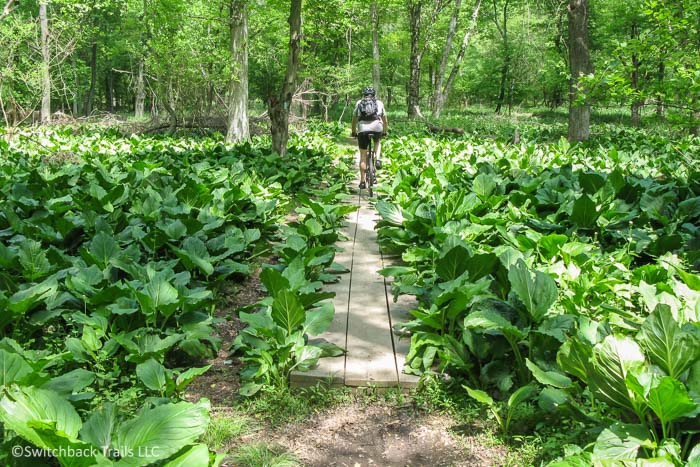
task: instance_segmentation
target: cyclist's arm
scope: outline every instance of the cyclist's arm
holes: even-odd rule
[[[388,133],[388,121],[385,113],[381,116],[383,127],[383,133]]]
[[[358,120],[357,116],[353,115],[352,121],[351,134],[354,135],[357,133],[357,126]]]

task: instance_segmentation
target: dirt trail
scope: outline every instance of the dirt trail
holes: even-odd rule
[[[313,467],[332,466],[479,466],[502,465],[508,452],[503,446],[487,447],[480,437],[481,429],[471,434],[457,434],[453,431],[460,429],[451,418],[441,415],[416,413],[412,406],[385,406],[380,404],[367,406],[356,403],[323,413],[301,424],[291,425],[270,433],[259,433],[256,438],[277,444],[296,455],[304,465]]]

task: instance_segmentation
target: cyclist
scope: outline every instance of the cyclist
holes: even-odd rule
[[[386,136],[388,129],[388,123],[383,102],[376,99],[376,91],[373,87],[368,87],[363,90],[363,98],[356,103],[353,113],[351,135],[358,138],[358,144],[361,156],[360,161],[360,189],[366,188],[365,176],[368,158],[368,148],[370,136],[374,142],[376,167],[378,170],[381,166],[380,157],[381,149],[380,136]]]

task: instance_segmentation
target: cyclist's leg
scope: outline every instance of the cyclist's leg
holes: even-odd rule
[[[360,182],[364,182],[366,177],[365,176],[367,168],[368,162],[368,153],[367,149],[360,149]]]
[[[375,140],[374,138],[375,158],[375,162],[376,164],[380,164],[381,158],[381,147],[382,149],[381,140],[381,135],[376,135]]]
[[[366,178],[366,172],[368,157],[368,152],[369,136],[365,133],[358,133],[358,144],[360,152],[360,183],[365,182]]]

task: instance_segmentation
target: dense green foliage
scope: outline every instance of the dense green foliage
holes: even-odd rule
[[[0,212],[0,336],[2,422],[6,428],[36,447],[51,448],[98,449],[86,465],[125,457],[142,464],[140,457],[151,456],[149,462],[170,458],[173,465],[182,465],[190,455],[197,466],[210,463],[206,446],[194,444],[208,424],[208,403],[178,402],[188,384],[210,367],[195,364],[217,353],[220,344],[213,327],[215,309],[223,281],[237,281],[249,274],[254,256],[265,253],[280,233],[278,224],[287,211],[291,194],[300,193],[323,196],[325,180],[344,181],[348,170],[332,164],[328,142],[308,134],[284,160],[253,145],[226,146],[217,138],[142,138],[66,130],[47,132],[3,147],[0,182],[3,203]],[[309,279],[316,281],[333,259],[332,249],[322,258],[308,261]],[[322,332],[322,322],[331,321],[334,309],[323,306],[322,318],[310,317],[303,332]],[[322,209],[318,216],[332,229],[342,211],[323,213],[323,206],[301,195],[311,210]],[[304,279],[297,277],[299,261],[288,261],[296,291]],[[305,366],[321,355],[303,343]],[[286,365],[286,359],[276,356],[270,364]],[[331,200],[345,184],[340,183],[330,191]],[[10,436],[3,445],[8,449],[18,442]],[[327,295],[310,300],[307,294],[303,303],[309,306]],[[310,219],[303,224],[316,231]],[[319,281],[306,286],[318,289]]]
[[[421,303],[407,327],[413,334],[405,371],[417,373],[447,373],[464,381],[471,396],[490,407],[503,431],[508,433],[512,415],[520,404],[535,400],[542,411],[573,419],[599,434],[591,450],[570,455],[563,465],[654,457],[675,465],[697,456],[697,427],[700,410],[700,282],[697,274],[700,269],[700,174],[697,170],[698,139],[675,140],[610,127],[599,140],[573,147],[568,142],[511,144],[467,138],[457,141],[402,137],[386,142],[387,173],[380,188],[387,196],[378,201],[380,242],[386,253],[401,255],[404,265],[385,268],[383,274],[394,277],[394,294],[415,294]]]
[[[214,115],[225,116],[230,82],[240,64],[232,58],[230,24],[243,4],[247,7],[248,24],[249,100],[257,110],[277,94],[284,76],[288,42],[289,2],[230,0],[203,1],[55,0],[48,2],[51,91],[52,108],[77,117],[97,111],[132,112],[141,92],[147,114],[172,113],[178,116]],[[420,71],[420,103],[424,109],[432,109],[438,85],[445,81],[454,64],[462,62],[446,104],[461,111],[468,104],[486,105],[491,111],[499,103],[504,110],[542,105],[554,110],[567,104],[569,74],[567,0],[552,0],[536,2],[484,0],[472,28],[471,17],[477,2],[461,2],[451,37],[448,29],[458,1],[419,2],[390,0],[377,3],[378,68],[380,72],[380,95],[391,108],[405,110],[412,36],[408,7],[421,3],[421,28],[415,33],[422,56]],[[590,2],[590,51],[594,67],[588,88],[593,107],[621,106],[632,108],[628,118],[634,124],[664,118],[685,130],[697,127],[700,35],[696,0],[665,1],[639,0],[623,3],[607,0]],[[303,4],[302,66],[295,86],[306,94],[291,108],[295,115],[339,116],[364,86],[372,82],[373,64],[371,2],[328,0],[306,0]],[[15,2],[0,24],[0,106],[9,125],[39,107],[42,88],[41,71],[43,62],[37,17],[39,1]],[[463,36],[473,31],[462,56],[458,55]],[[443,55],[450,36],[452,41],[443,65]]]
[[[81,463],[73,456],[56,456],[63,465],[111,464],[216,465],[223,460],[200,441],[209,421],[209,402],[185,402],[184,392],[220,351],[216,311],[229,284],[240,283],[258,269],[267,297],[236,312],[243,324],[230,352],[242,362],[241,393],[247,396],[285,388],[291,371],[310,369],[323,356],[342,354],[343,349],[315,339],[333,320],[332,296],[321,289],[342,271],[334,261],[339,225],[352,208],[342,203],[353,171],[331,139],[343,134],[359,90],[372,83],[389,109],[390,132],[376,205],[382,251],[403,261],[381,272],[394,278],[394,294],[414,294],[420,303],[407,327],[412,339],[405,371],[443,377],[464,396],[484,404],[505,436],[518,431],[518,413],[535,409],[550,421],[571,427],[573,445],[541,457],[563,456],[560,465],[625,462],[700,463],[700,140],[700,1],[585,1],[593,71],[579,81],[596,123],[586,144],[569,145],[559,113],[568,100],[572,58],[566,0],[403,1],[307,0],[303,4],[300,66],[282,89],[290,46],[290,3],[276,0],[98,0],[8,1],[0,3],[0,268],[0,418],[4,429],[0,460],[10,464],[12,445],[96,450]],[[250,136],[244,124],[227,136],[247,143],[227,146],[219,133],[124,136],[121,130],[87,126],[77,119],[105,111],[107,119],[139,120],[128,133],[158,131],[166,113],[171,126],[224,128],[227,117],[253,123],[254,133],[264,132],[271,117],[273,137],[280,134],[282,106],[307,134],[294,135],[284,158],[265,149],[269,140]],[[26,128],[41,118],[74,125]],[[427,126],[419,107],[443,118]],[[460,137],[434,136],[443,129]]]

